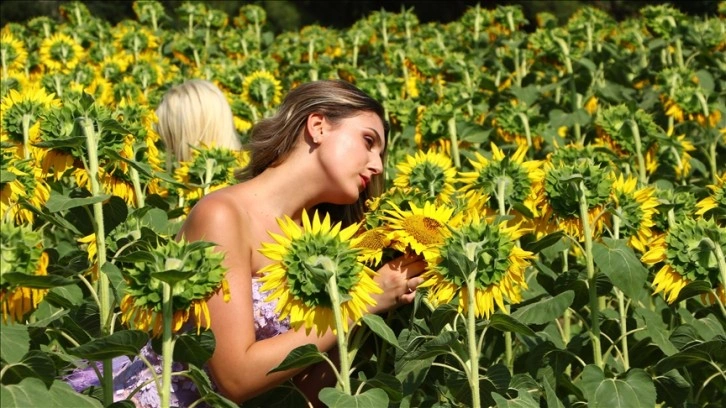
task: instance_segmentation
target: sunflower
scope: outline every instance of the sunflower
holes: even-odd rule
[[[45,150],[40,148],[33,147],[32,144],[39,141],[39,122],[42,116],[54,108],[60,107],[61,103],[52,93],[48,94],[44,88],[37,85],[32,85],[19,92],[13,89],[9,90],[8,95],[2,98],[0,106],[0,123],[2,124],[0,134],[3,140],[12,141],[17,147],[19,157],[33,156],[38,162],[42,161]],[[24,151],[24,136],[27,131],[30,146],[28,152]]]
[[[235,169],[244,167],[249,160],[249,152],[242,150],[234,150],[210,146],[202,146],[192,150],[192,160],[187,162],[183,161],[179,163],[179,167],[174,172],[174,179],[187,187],[177,191],[185,201],[185,213],[191,210],[192,206],[207,193],[235,183],[236,179],[234,175]]]
[[[40,58],[40,62],[51,72],[69,73],[80,63],[84,56],[84,49],[74,38],[62,33],[57,33],[52,36],[43,40],[39,48]]]
[[[542,215],[536,222],[537,236],[560,230],[569,236],[581,241],[585,240],[580,209],[580,201],[581,187],[584,185],[587,205],[587,222],[591,225],[594,236],[600,236],[606,224],[607,218],[603,216],[604,208],[610,197],[612,182],[607,173],[590,159],[582,158],[571,164],[547,162],[544,165],[545,176],[544,185],[544,198],[541,210]]]
[[[544,141],[540,131],[530,130],[530,123],[540,115],[539,110],[536,106],[530,107],[516,99],[512,99],[509,103],[501,103],[496,106],[495,111],[495,116],[492,120],[492,124],[496,131],[497,136],[505,143],[513,143],[518,146],[527,146],[530,144],[535,150],[540,150]],[[527,135],[529,131],[529,138]]]
[[[3,77],[8,71],[22,71],[24,68],[27,61],[28,54],[24,44],[20,39],[16,38],[10,30],[6,28],[0,32],[0,52],[2,55],[2,68],[4,73]]]
[[[2,228],[0,228],[0,260],[0,306],[2,310],[3,323],[12,322],[22,322],[25,315],[29,312],[36,309],[39,304],[47,293],[49,289],[42,289],[20,286],[5,280],[9,273],[16,273],[34,276],[46,276],[49,262],[48,254],[43,250],[42,235],[27,225],[16,226],[13,222],[2,221]]]
[[[726,247],[726,229],[716,225],[714,220],[698,219],[686,219],[672,226],[665,234],[661,234],[650,243],[648,251],[642,256],[641,261],[650,266],[663,264],[653,279],[652,285],[655,289],[654,294],[663,293],[668,303],[672,304],[677,300],[680,292],[688,283],[699,280],[709,282],[722,303],[726,303],[726,297],[723,290],[724,282],[720,282],[718,260],[714,250],[709,245]],[[710,245],[703,244],[710,241]]]
[[[451,203],[451,196],[455,193],[456,173],[456,169],[453,165],[450,156],[430,150],[425,153],[421,151],[416,152],[415,155],[407,155],[404,161],[396,165],[398,173],[393,182],[394,186],[401,188],[415,188],[429,195],[429,199],[438,200],[444,203]]]
[[[263,111],[280,104],[282,95],[282,88],[281,83],[271,72],[264,71],[256,71],[244,78],[242,95],[241,97],[244,102],[259,109],[261,108]]]
[[[435,256],[436,247],[442,243],[444,239],[449,233],[449,227],[456,227],[461,221],[464,213],[456,213],[454,208],[444,204],[439,205],[426,201],[422,207],[418,207],[415,203],[410,203],[410,210],[403,210],[391,202],[392,210],[385,211],[388,215],[384,218],[388,223],[388,227],[390,231],[391,247],[401,252],[408,252],[409,247],[415,254],[422,254],[426,260]]]
[[[624,178],[622,174],[618,177],[613,175],[612,194],[611,196],[616,208],[614,217],[619,218],[621,237],[627,238],[630,245],[641,252],[645,252],[645,246],[653,237],[653,228],[655,224],[653,216],[658,212],[657,208],[659,204],[652,187],[647,187],[636,190],[637,179],[633,177]]]
[[[211,322],[207,302],[212,295],[221,291],[225,301],[229,301],[229,289],[225,277],[226,269],[222,264],[224,257],[223,253],[214,250],[211,242],[187,242],[183,239],[179,241],[170,240],[146,251],[146,259],[124,268],[124,276],[127,283],[126,292],[121,303],[121,322],[142,331],[151,331],[155,338],[161,334],[163,326],[162,304],[163,292],[163,283],[155,276],[164,274],[182,278],[170,283],[173,316],[172,331],[179,332],[190,317],[194,317],[198,334],[203,324],[207,330]]]
[[[473,198],[476,193],[490,197],[490,208],[498,209],[497,198],[501,199],[502,203],[508,202],[510,207],[517,205],[523,205],[536,217],[539,213],[539,209],[542,200],[544,173],[541,168],[543,162],[537,161],[525,161],[527,146],[520,146],[511,157],[508,157],[492,142],[492,160],[488,159],[475,151],[475,160],[469,160],[475,171],[469,172],[461,172],[458,179],[462,185],[459,191],[463,193],[466,198]],[[502,189],[503,197],[498,197],[500,193],[500,186]]]
[[[593,144],[597,146],[606,146],[619,157],[627,160],[635,155],[639,150],[644,154],[653,145],[651,136],[663,133],[662,129],[656,124],[651,114],[641,109],[633,112],[625,105],[621,104],[602,109],[598,112],[595,120],[596,130],[596,138]],[[636,146],[631,126],[633,120],[639,131],[640,141],[640,146]]]
[[[22,160],[12,157],[8,160],[5,156],[9,153],[3,152],[3,158],[2,169],[4,174],[0,183],[2,190],[0,197],[0,217],[9,217],[19,224],[32,224],[35,218],[35,213],[22,204],[23,200],[36,209],[42,209],[50,197],[50,188],[43,178],[41,169],[32,165],[29,160]]]
[[[342,327],[344,332],[348,332],[348,321],[357,322],[376,301],[370,295],[383,292],[373,278],[376,273],[358,260],[359,250],[351,246],[351,239],[360,225],[354,224],[341,230],[341,224],[332,225],[328,214],[321,220],[316,210],[311,220],[306,211],[302,211],[302,228],[289,217],[277,220],[283,234],[269,233],[276,243],[263,243],[260,252],[274,262],[261,269],[262,291],[271,291],[266,301],[277,300],[276,310],[280,315],[280,320],[290,317],[290,326],[296,329],[304,326],[307,333],[314,327],[320,336],[329,328],[337,332],[332,305],[333,301],[340,302],[342,314]],[[331,299],[329,287],[334,284],[338,288],[333,291],[341,294],[341,299]]]
[[[495,303],[501,310],[506,311],[504,298],[511,304],[521,302],[521,290],[527,288],[524,272],[535,254],[525,251],[516,245],[516,240],[529,231],[521,228],[519,224],[509,227],[503,221],[495,224],[486,221],[474,213],[470,220],[459,228],[452,231],[450,236],[446,237],[437,251],[437,255],[429,264],[429,268],[422,276],[425,282],[419,286],[429,288],[427,296],[434,306],[450,302],[458,295],[459,299],[458,306],[460,312],[467,312],[468,304],[468,293],[467,286],[470,281],[470,275],[474,273],[476,317],[489,317],[494,311]]]
[[[696,203],[697,210],[694,215],[703,216],[713,209],[717,208],[726,209],[726,188],[725,184],[726,180],[726,171],[720,177],[716,175],[717,182],[715,184],[706,186],[711,190],[712,194]]]

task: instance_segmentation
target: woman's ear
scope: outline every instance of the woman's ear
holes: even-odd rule
[[[313,113],[308,116],[306,127],[307,133],[314,144],[320,143],[324,134],[324,126],[326,121],[324,115],[317,113]]]

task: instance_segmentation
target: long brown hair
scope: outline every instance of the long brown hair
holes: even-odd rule
[[[355,116],[365,111],[373,112],[379,116],[384,126],[384,139],[386,143],[389,127],[385,117],[385,110],[381,103],[350,83],[340,80],[320,80],[299,85],[288,93],[274,116],[259,121],[252,129],[247,149],[251,156],[249,164],[235,174],[240,181],[249,179],[261,174],[264,170],[285,160],[296,145],[307,122],[308,116],[314,113],[321,114],[334,125],[341,120]],[[349,225],[362,219],[365,211],[365,204],[368,199],[382,194],[384,186],[384,175],[382,173],[373,177],[367,189],[359,195],[357,202],[349,205],[320,204],[316,208],[322,212],[328,212],[334,221],[342,221],[344,225]]]

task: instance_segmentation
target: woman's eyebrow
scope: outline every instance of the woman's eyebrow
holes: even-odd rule
[[[382,138],[378,132],[374,128],[368,127],[366,128],[368,129],[374,133],[377,137],[378,141],[378,143],[380,146],[384,146],[384,142]]]

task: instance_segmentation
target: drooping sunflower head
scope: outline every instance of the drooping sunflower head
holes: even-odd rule
[[[689,190],[682,188],[664,188],[656,185],[654,193],[659,203],[658,210],[653,216],[655,223],[654,229],[659,232],[666,232],[672,226],[680,223],[687,219],[692,218],[697,208],[697,201],[695,196]]]
[[[84,57],[84,50],[80,43],[71,37],[63,33],[57,33],[43,40],[39,48],[40,58],[40,62],[51,72],[55,72],[68,73],[78,65]]]
[[[455,193],[456,173],[456,169],[453,165],[451,158],[445,154],[432,151],[425,152],[419,151],[412,155],[407,155],[405,160],[397,165],[398,174],[393,182],[394,186],[402,188],[413,188],[428,194],[429,199],[436,200],[446,203],[451,203],[451,196]]]
[[[282,89],[281,82],[271,73],[267,71],[256,71],[245,78],[243,83],[242,100],[248,104],[264,111],[276,106],[281,103]]]
[[[495,109],[495,115],[492,120],[497,135],[501,142],[505,144],[514,144],[518,147],[532,145],[536,150],[542,147],[543,139],[540,132],[532,132],[529,128],[529,119],[540,115],[537,107],[529,107],[524,103],[516,99],[513,99],[508,102],[498,104]],[[528,131],[530,134],[528,141],[527,135]]]
[[[9,29],[3,29],[0,33],[0,51],[3,56],[2,62],[3,66],[2,68],[8,71],[19,71],[23,70],[27,61],[28,55],[25,45],[21,40],[15,37]]]
[[[613,220],[613,225],[618,224],[621,237],[627,239],[630,245],[641,252],[645,252],[645,246],[653,237],[653,228],[655,224],[653,217],[658,212],[657,208],[659,204],[652,187],[636,189],[637,179],[631,176],[626,179],[622,174],[617,177],[613,176],[612,199],[615,205]]]
[[[50,197],[50,188],[42,175],[42,170],[29,160],[23,160],[16,157],[11,157],[7,160],[8,153],[3,152],[3,175],[0,184],[2,191],[0,198],[0,212],[2,217],[8,217],[19,224],[33,224],[36,214],[21,202],[25,201],[35,208],[43,208]]]
[[[594,143],[596,145],[609,147],[617,156],[628,159],[637,153],[637,148],[635,144],[634,129],[637,126],[640,143],[640,151],[644,153],[652,142],[652,136],[660,133],[664,133],[658,126],[650,114],[641,109],[633,112],[624,104],[620,104],[601,109],[598,113],[595,121],[597,138]]]
[[[224,254],[213,249],[214,244],[207,242],[187,242],[183,239],[179,241],[170,240],[144,252],[145,260],[127,266],[123,271],[127,283],[126,292],[121,304],[122,322],[142,331],[151,331],[154,336],[161,334],[163,320],[162,315],[163,281],[171,285],[171,297],[173,316],[172,330],[177,333],[190,317],[194,317],[197,331],[201,330],[202,325],[209,329],[210,319],[206,301],[214,294],[221,290],[225,301],[229,301],[229,292],[225,278],[226,269],[222,264]]]
[[[454,208],[444,204],[438,205],[427,200],[421,208],[410,202],[410,210],[403,210],[392,204],[393,210],[386,211],[388,215],[384,218],[388,223],[387,227],[390,231],[391,247],[401,252],[413,252],[417,254],[421,254],[427,259],[435,257],[438,247],[449,233],[449,227],[454,227],[462,222],[463,213],[456,213]]]
[[[544,177],[540,161],[525,161],[527,146],[520,146],[511,157],[506,156],[496,145],[492,144],[492,156],[491,161],[475,151],[475,160],[469,159],[474,171],[459,173],[459,179],[461,186],[459,191],[463,192],[466,197],[472,197],[475,192],[489,197],[489,204],[491,208],[498,209],[500,200],[509,207],[523,205],[532,213],[536,215],[538,211],[538,205],[542,199],[542,184]]]
[[[687,218],[674,225],[664,234],[652,241],[648,250],[640,260],[649,265],[662,265],[661,269],[656,273],[652,285],[655,289],[654,294],[663,292],[669,304],[676,301],[681,290],[690,282],[699,280],[709,282],[712,288],[717,290],[719,285],[723,285],[719,276],[718,249],[726,247],[726,228],[717,226],[713,220]]]
[[[711,193],[706,197],[696,203],[697,210],[694,215],[700,216],[704,216],[713,210],[718,208],[722,211],[726,209],[726,171],[719,177],[717,174],[716,178],[717,180],[715,184],[707,186]]]
[[[22,322],[28,312],[35,310],[49,289],[40,289],[21,286],[14,283],[13,276],[21,275],[42,276],[47,275],[47,269],[49,261],[48,255],[43,249],[43,242],[42,235],[26,224],[16,225],[12,222],[3,221],[0,230],[0,282],[0,306],[2,310],[3,323]]]
[[[601,233],[606,221],[606,217],[599,216],[609,199],[612,181],[608,174],[600,166],[596,165],[589,159],[581,159],[571,164],[560,163],[556,165],[551,162],[545,164],[545,178],[544,185],[545,199],[542,213],[547,225],[554,226],[579,240],[584,240],[584,236],[580,205],[583,191],[586,204],[588,222],[594,227],[592,232],[596,235]]]
[[[302,227],[289,217],[277,220],[283,234],[269,233],[275,243],[264,243],[259,251],[274,262],[260,270],[263,291],[271,290],[267,301],[277,300],[276,311],[280,313],[280,319],[290,318],[291,327],[296,329],[304,326],[308,334],[314,327],[318,335],[324,334],[328,328],[337,331],[333,313],[333,300],[341,304],[343,330],[348,332],[348,319],[357,322],[375,302],[370,295],[382,292],[373,279],[376,273],[359,261],[360,250],[351,246],[351,239],[359,227],[356,223],[341,230],[341,222],[331,226],[330,216],[326,214],[322,221],[317,210],[311,219],[304,209],[302,216]],[[331,293],[340,293],[340,299],[331,299]],[[331,285],[335,285],[335,289],[331,291]]]
[[[0,122],[2,125],[2,133],[8,136],[9,139],[19,144],[23,143],[24,128],[26,125],[30,128],[38,122],[42,115],[48,112],[51,108],[60,106],[60,100],[56,98],[54,94],[48,94],[44,88],[36,85],[27,87],[19,92],[13,89],[9,91],[8,95],[2,98],[2,103],[0,106]],[[37,142],[37,136],[36,138],[30,142]]]
[[[495,302],[500,309],[505,310],[504,298],[510,303],[518,303],[521,299],[521,290],[527,288],[524,272],[534,254],[523,250],[516,245],[517,239],[528,232],[517,225],[508,228],[505,222],[493,223],[475,216],[467,223],[451,232],[450,236],[446,237],[441,245],[435,260],[430,261],[431,266],[424,276],[424,282],[421,287],[429,287],[428,296],[434,305],[451,302],[458,294],[460,311],[467,312],[469,295],[466,287],[472,282],[475,287],[475,313],[477,317],[485,316],[488,318],[494,311]]]

